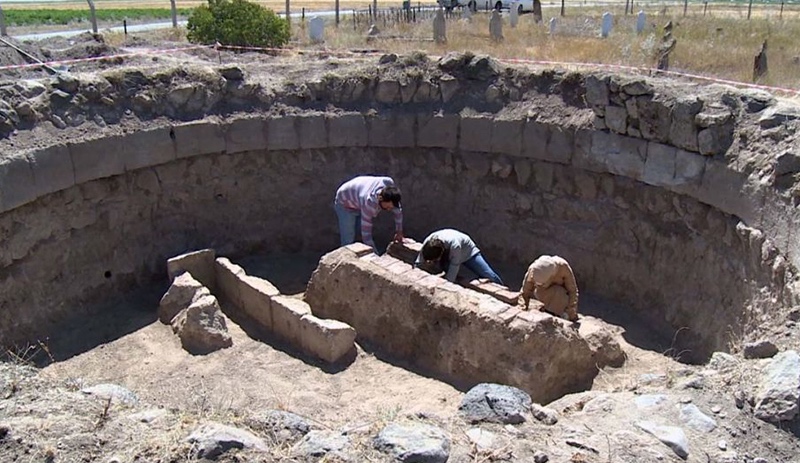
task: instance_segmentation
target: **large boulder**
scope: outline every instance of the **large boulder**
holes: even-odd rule
[[[171,323],[175,316],[188,307],[194,302],[202,297],[210,295],[209,290],[193,277],[191,273],[185,272],[175,277],[171,286],[161,299],[158,310],[158,317],[161,322],[167,324]]]
[[[800,412],[800,355],[795,351],[786,351],[777,355],[765,366],[756,396],[755,416],[762,420],[775,423],[794,419]]]
[[[437,427],[422,423],[391,423],[382,429],[374,441],[374,447],[382,452],[390,454],[398,461],[412,463],[444,463],[449,459],[450,445],[450,439],[444,431]]]
[[[532,402],[530,395],[517,388],[498,384],[482,383],[470,389],[464,397],[459,407],[459,412],[469,423],[486,422],[491,422],[507,424],[519,424],[525,422],[530,413]]]
[[[178,335],[185,350],[193,354],[206,354],[222,348],[231,347],[232,339],[227,330],[227,323],[220,309],[217,299],[212,295],[206,295],[193,302],[188,308],[178,314],[173,321],[173,329]]]

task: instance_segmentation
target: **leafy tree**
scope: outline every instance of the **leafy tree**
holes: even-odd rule
[[[244,0],[208,0],[208,5],[202,5],[194,9],[188,20],[187,31],[187,37],[190,42],[195,43],[211,44],[218,42],[224,45],[270,47],[279,47],[288,43],[290,36],[290,29],[288,21],[279,17],[272,11],[260,5]]]

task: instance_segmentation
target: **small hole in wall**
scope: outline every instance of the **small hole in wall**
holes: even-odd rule
[[[104,272],[104,277],[107,279],[111,278],[112,274],[112,272],[108,270]]]

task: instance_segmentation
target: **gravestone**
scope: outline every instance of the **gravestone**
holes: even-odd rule
[[[535,23],[538,24],[542,22],[543,20],[543,16],[542,12],[541,1],[539,0],[533,0],[533,14]]]
[[[637,34],[641,33],[644,29],[646,24],[646,16],[644,12],[640,10],[638,13],[637,17],[636,26],[636,32]]]
[[[315,16],[309,20],[309,25],[308,30],[309,38],[312,43],[319,43],[324,42],[324,20],[319,17]]]
[[[669,55],[676,46],[676,40],[672,35],[672,30],[673,26],[671,21],[669,21],[664,27],[664,34],[658,47],[657,52],[657,69],[667,71],[669,68]]]
[[[469,21],[473,20],[472,19],[472,10],[470,6],[465,6],[467,7],[462,8],[462,19]]]
[[[489,23],[489,28],[490,36],[493,41],[499,42],[503,40],[502,25],[502,19],[499,11],[495,9],[492,11]]]
[[[509,13],[509,22],[511,28],[516,28],[519,18],[519,2],[516,1],[511,3]]]
[[[555,35],[556,33],[557,23],[557,19],[554,17],[552,17],[549,22],[549,34],[551,35]]]
[[[766,76],[768,72],[767,51],[767,41],[765,40],[762,45],[761,49],[754,59],[753,72],[753,83],[758,82],[762,77]]]
[[[613,15],[609,12],[605,12],[602,16],[601,38],[607,38],[611,31],[613,24]]]
[[[439,8],[437,11],[433,21],[433,29],[434,41],[439,44],[447,42],[446,35],[446,26],[443,8]]]

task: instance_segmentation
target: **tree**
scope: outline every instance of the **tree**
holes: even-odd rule
[[[290,29],[288,21],[279,17],[272,11],[260,5],[244,0],[208,0],[208,5],[202,5],[194,9],[188,20],[187,31],[187,39],[193,43],[212,44],[218,42],[224,45],[270,47],[279,47],[288,43],[290,36]]]

